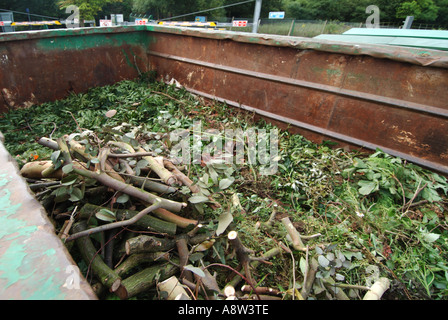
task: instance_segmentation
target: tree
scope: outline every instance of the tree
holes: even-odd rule
[[[433,0],[412,0],[410,1],[406,1],[401,4],[398,8],[396,14],[397,18],[405,18],[408,16],[414,16],[414,20],[429,21],[433,21],[437,18],[438,12],[438,7],[434,4]]]
[[[33,14],[57,18],[61,16],[61,12],[62,13],[57,4],[57,0],[36,0],[32,1],[20,0],[0,0],[0,9],[11,10],[19,12],[23,12],[24,14],[15,13],[16,19],[18,21],[24,21],[28,19],[27,13],[25,14],[27,9],[29,9],[30,14]],[[32,21],[33,19],[42,20],[36,18],[38,17],[31,16]]]
[[[132,0],[123,0],[120,2],[114,2],[106,4],[98,13],[96,16],[97,18],[101,17],[102,18],[106,16],[110,16],[112,14],[123,14],[125,18],[130,16],[132,12]]]
[[[448,0],[434,0],[435,4],[439,9],[438,10],[438,16],[434,22],[440,25],[445,28],[448,28]]]

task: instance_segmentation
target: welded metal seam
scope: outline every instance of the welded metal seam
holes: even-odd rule
[[[320,84],[307,81],[294,79],[258,72],[202,61],[153,51],[149,51],[149,55],[205,67],[237,74],[285,84],[297,86],[309,89],[317,90],[329,93],[372,102],[385,104],[391,106],[429,114],[448,118],[448,110],[421,104],[390,98],[368,93],[364,93],[333,86]]]

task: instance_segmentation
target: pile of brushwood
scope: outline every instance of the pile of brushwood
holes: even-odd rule
[[[114,85],[93,89],[83,94],[74,94],[63,100],[11,111],[0,116],[0,127],[5,137],[5,146],[16,159],[32,191],[45,208],[58,233],[99,297],[106,299],[286,299],[445,299],[448,295],[448,233],[447,200],[448,184],[445,177],[382,152],[364,153],[337,148],[329,143],[315,144],[298,135],[277,128],[244,111],[211,101],[204,101],[175,84],[168,85],[144,77],[134,81],[123,81]],[[267,146],[269,161],[250,161],[254,140]],[[242,161],[229,161],[237,152],[243,152]],[[273,163],[277,164],[273,174],[266,174],[266,168]],[[243,132],[229,137],[227,133]]]

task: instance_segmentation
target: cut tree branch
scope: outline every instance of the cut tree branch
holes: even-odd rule
[[[147,214],[160,207],[161,205],[161,201],[157,200],[154,204],[146,208],[141,211],[131,219],[102,225],[101,226],[89,229],[73,234],[65,240],[68,241],[75,240],[75,239],[86,236],[96,233],[121,227],[130,225],[136,222],[141,218]]]

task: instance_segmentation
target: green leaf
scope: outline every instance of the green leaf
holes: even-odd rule
[[[79,201],[79,200],[83,199],[84,194],[80,188],[75,187],[70,193],[70,197],[69,200],[73,202]]]
[[[107,209],[104,208],[100,210],[95,214],[96,218],[103,221],[112,222],[116,220],[115,213]]]
[[[377,183],[373,181],[361,180],[358,183],[358,184],[361,188],[358,189],[358,192],[363,195],[367,195],[373,192],[377,189]]]
[[[320,266],[325,268],[329,266],[329,260],[322,255],[319,255],[318,260],[318,262]]]
[[[62,167],[62,169],[63,173],[67,174],[73,171],[73,163],[70,163]]]
[[[201,277],[205,277],[205,274],[203,270],[197,267],[195,267],[191,265],[188,265],[184,266],[184,269],[188,270],[192,272]]]
[[[62,178],[61,181],[61,185],[66,186],[68,186],[73,184],[77,181],[78,177],[76,174],[72,174]]]
[[[306,261],[303,257],[301,257],[299,263],[300,269],[303,275],[305,275],[308,269],[308,265]]]
[[[123,194],[119,196],[116,200],[117,203],[121,203],[122,204],[126,203],[129,199],[129,195],[127,194]]]
[[[188,199],[189,201],[190,202],[194,204],[202,203],[207,202],[209,201],[208,197],[201,195],[196,195],[194,196],[193,196]]]
[[[220,216],[218,220],[218,226],[216,231],[216,235],[218,236],[223,233],[233,220],[233,217],[230,210],[225,210]]]
[[[431,233],[427,232],[422,232],[423,239],[428,242],[430,243],[434,242],[439,239],[440,235],[440,234]]]
[[[139,168],[144,168],[150,163],[146,160],[144,159],[139,160],[136,164],[136,167]]]
[[[57,164],[56,163],[60,155],[61,151],[59,150],[55,151],[54,151],[51,156],[50,158],[53,163],[53,164]]]
[[[196,252],[192,254],[187,258],[192,262],[195,262],[203,258],[204,257],[204,253],[200,252]]]
[[[231,178],[227,178],[220,180],[219,184],[219,188],[222,190],[226,189],[233,183],[235,179],[232,176]]]

